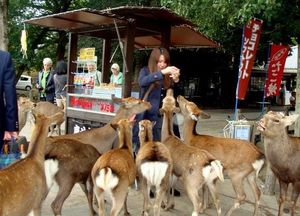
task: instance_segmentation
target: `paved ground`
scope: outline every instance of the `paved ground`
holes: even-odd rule
[[[213,116],[208,120],[201,120],[197,126],[197,130],[199,133],[208,134],[219,136],[223,136],[223,127],[227,124],[226,120],[228,117],[233,118],[233,110],[206,110]],[[78,185],[76,185],[71,194],[64,204],[62,215],[67,216],[83,216],[88,215],[87,201],[83,193]],[[175,197],[175,209],[168,211],[162,211],[161,216],[184,216],[191,215],[192,211],[192,207],[191,203],[181,188],[180,184],[176,187],[182,192],[182,196],[178,197]],[[224,183],[219,183],[221,204],[223,215],[233,205],[234,193],[230,182],[227,178]],[[262,216],[270,216],[277,215],[277,202],[275,196],[270,196],[262,195],[260,204],[259,215]],[[141,215],[142,209],[142,197],[140,192],[132,188],[129,193],[128,202],[128,208],[130,213],[134,216]],[[235,211],[233,215],[238,216],[249,216],[253,214],[253,203],[254,199],[247,183],[245,183],[247,198],[246,202],[239,210]],[[53,187],[43,205],[42,215],[47,216],[53,215],[50,206],[51,201],[53,200],[56,194],[57,188]],[[259,110],[245,110],[243,113],[247,118],[254,119],[260,115]],[[215,207],[211,207],[205,211],[203,215],[216,215]],[[263,183],[259,180],[260,187],[263,187]],[[298,215],[300,215],[300,208],[297,209]],[[108,201],[107,210],[109,210],[110,206]]]

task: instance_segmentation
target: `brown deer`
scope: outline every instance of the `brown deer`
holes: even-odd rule
[[[69,195],[75,183],[80,183],[81,187],[86,195],[89,203],[90,214],[92,215],[94,211],[91,202],[91,195],[92,191],[90,185],[91,185],[90,174],[93,166],[100,154],[96,148],[97,147],[102,150],[106,151],[113,146],[113,144],[116,134],[116,130],[109,124],[101,128],[94,129],[76,134],[65,135],[51,138],[46,146],[45,157],[54,159],[59,163],[58,171],[54,178],[58,184],[59,188],[59,191],[55,199],[52,204],[53,211],[56,215],[60,214],[62,206],[65,200]],[[132,98],[128,98],[122,99],[114,98],[115,102],[121,104],[120,108],[112,122],[115,122],[118,118],[122,117],[126,118],[138,113],[143,112],[151,106],[148,102],[144,102],[138,99]],[[83,142],[93,140],[94,146],[89,145]],[[94,135],[97,140],[91,139]],[[103,143],[104,148],[101,147]]]
[[[18,100],[18,112],[19,126],[20,130],[25,126],[27,117],[27,113],[32,110],[33,107],[34,109],[35,103],[31,101],[29,100],[31,99],[24,97],[19,97]]]
[[[112,149],[114,142],[117,138],[117,134],[114,128],[109,123],[104,126],[100,128],[95,128],[78,133],[74,134],[68,134],[54,137],[50,137],[46,140],[48,144],[57,140],[66,139],[70,139],[77,140],[83,143],[92,145],[101,153],[107,152],[108,150]],[[150,102],[145,102],[139,99],[132,97],[121,99],[117,98],[113,98],[114,102],[120,105],[120,107],[115,116],[110,122],[116,122],[123,118],[128,118],[145,111],[146,110],[151,108]]]
[[[35,119],[33,115],[31,110],[27,112],[27,116],[25,125],[22,128],[19,133],[19,136],[24,136],[28,142],[30,142],[32,131],[34,127],[35,123]]]
[[[48,118],[42,115],[36,115],[36,123],[29,147],[27,157],[16,162],[4,169],[0,171],[0,216],[23,216],[27,215],[32,211],[35,216],[41,215],[41,208],[42,202],[45,198],[48,190],[44,167],[44,149],[48,132],[49,125],[61,117],[62,115],[58,114]]]
[[[70,194],[75,184],[79,183],[87,198],[89,206],[90,214],[92,216],[96,214],[93,207],[93,183],[91,177],[91,171],[93,166],[97,160],[100,156],[100,154],[94,146],[88,145],[82,143],[78,141],[69,139],[62,140],[57,140],[50,144],[46,146],[45,155],[45,159],[47,163],[49,159],[55,161],[53,162],[58,162],[58,169],[53,178],[57,184],[59,188],[58,192],[55,199],[51,205],[54,215],[61,215],[62,205],[63,207],[64,202]]]
[[[217,215],[220,216],[221,212],[220,203],[216,191],[214,182],[218,178],[223,181],[224,179],[222,170],[223,168],[219,160],[215,160],[214,156],[203,150],[190,146],[184,144],[183,141],[174,135],[172,118],[175,111],[176,111],[175,100],[172,89],[168,89],[166,97],[163,100],[163,105],[159,112],[163,113],[162,138],[162,142],[166,145],[170,152],[173,160],[173,173],[182,180],[184,186],[188,196],[192,202],[194,208],[192,216],[197,216],[202,210],[202,200],[201,202],[198,192],[206,183],[212,194],[217,211]]]
[[[210,116],[198,108],[196,104],[187,100],[183,96],[178,96],[177,99],[181,112],[184,118],[183,131],[183,138],[185,143],[187,144],[207,151],[213,155],[219,160],[220,160],[225,170],[230,178],[237,196],[234,204],[232,208],[230,208],[226,215],[231,215],[234,210],[240,206],[246,197],[243,186],[244,179],[247,178],[250,185],[255,196],[255,206],[254,215],[258,214],[259,201],[261,193],[256,183],[257,176],[264,163],[264,155],[255,145],[250,142],[236,139],[224,138],[197,134],[196,129],[196,123],[199,117],[206,118]]]
[[[291,216],[297,215],[295,209],[297,201],[300,191],[300,138],[298,137],[289,136],[287,132],[286,127],[290,126],[296,121],[300,114],[289,115],[291,116],[285,116],[281,113],[269,111],[268,113],[264,115],[262,119],[259,121],[257,129],[263,134],[264,138],[265,153],[268,162],[274,174],[278,179],[280,188],[280,192],[279,207],[278,216],[283,215],[284,205],[287,198],[287,193],[288,185],[291,184],[293,188],[291,196]]]
[[[60,107],[59,107],[52,103],[45,101],[41,101],[37,103],[36,102],[34,109],[33,107],[33,112],[39,113],[48,116],[50,116],[60,112],[63,114],[66,112],[65,111],[65,110]],[[58,135],[61,135],[61,126],[65,119],[64,115],[61,116],[63,117],[60,119],[58,119],[58,121],[51,125],[50,130],[50,132],[51,136],[54,132],[54,127],[56,126],[58,130]]]
[[[94,190],[96,197],[98,201],[99,211],[99,216],[104,216],[105,212],[104,201],[104,191],[110,194],[112,201],[112,208],[109,216],[117,216],[124,204],[124,214],[129,215],[126,202],[127,202],[128,187],[134,182],[136,175],[136,167],[134,161],[132,147],[132,130],[133,122],[126,119],[122,119],[117,122],[111,125],[118,130],[119,142],[119,148],[111,150],[103,154],[97,161],[94,166],[92,170],[92,177],[94,185]]]
[[[144,198],[143,213],[144,216],[149,215],[151,205],[150,203],[149,194],[151,186],[155,186],[156,190],[156,195],[153,207],[154,212],[154,216],[160,216],[160,209],[162,201],[166,194],[169,188],[169,183],[172,173],[173,166],[173,162],[169,151],[167,147],[163,144],[159,142],[154,142],[153,139],[152,129],[153,123],[148,120],[143,120],[139,122],[139,138],[141,147],[137,155],[136,160],[136,164],[139,176],[141,186],[141,190]]]

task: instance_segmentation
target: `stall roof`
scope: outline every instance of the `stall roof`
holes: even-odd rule
[[[127,21],[136,20],[135,45],[138,48],[149,48],[156,47],[161,45],[161,35],[162,29],[166,26],[171,26],[170,45],[172,47],[219,47],[218,43],[215,42],[194,29],[192,23],[168,9],[164,8],[151,7],[123,6],[123,7],[101,10],[102,11],[87,8],[39,17],[24,21],[24,22],[54,29],[67,31],[85,35],[106,38],[104,37],[117,38],[115,31],[115,23],[118,27],[122,38],[125,34],[125,28]]]

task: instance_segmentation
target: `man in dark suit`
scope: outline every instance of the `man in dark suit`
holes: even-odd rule
[[[9,53],[4,51],[0,50],[0,147],[2,151],[3,140],[9,140],[13,137],[17,137],[18,125],[18,113],[17,100],[16,89],[15,74],[11,57]]]

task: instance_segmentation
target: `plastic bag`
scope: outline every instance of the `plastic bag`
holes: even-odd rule
[[[19,146],[15,138],[14,137],[11,141],[7,142],[3,145],[3,148],[0,154],[0,169],[2,169],[8,166],[16,161],[20,159],[22,154],[19,148]]]

